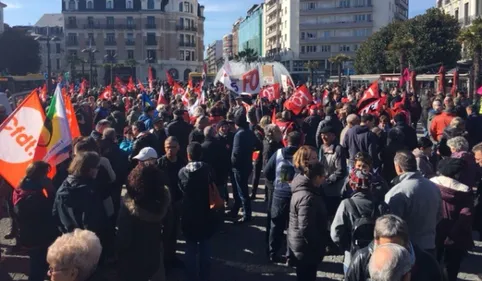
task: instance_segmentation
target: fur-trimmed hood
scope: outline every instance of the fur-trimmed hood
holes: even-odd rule
[[[129,214],[138,218],[143,221],[154,223],[161,222],[164,218],[166,214],[171,201],[169,189],[164,185],[160,193],[160,197],[158,200],[149,202],[143,203],[136,203],[130,196],[126,194],[123,199],[123,203]]]

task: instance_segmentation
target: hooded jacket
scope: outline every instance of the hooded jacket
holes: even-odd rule
[[[213,180],[211,173],[211,167],[207,164],[203,162],[191,162],[179,171],[179,186],[184,195],[182,200],[181,215],[181,226],[184,235],[188,240],[200,241],[208,239],[214,234],[215,219],[210,209],[209,192],[209,186]]]
[[[393,186],[391,190],[385,195],[385,201],[389,206],[392,213],[400,217],[407,223],[409,231],[409,235],[412,242],[424,250],[431,249],[435,249],[435,242],[436,226],[442,216],[441,196],[440,191],[434,183],[423,177],[421,173],[417,172],[406,172],[393,180],[398,183]]]
[[[267,180],[274,183],[274,190],[275,188],[274,194],[279,197],[288,198],[291,196],[291,188],[288,183],[279,181],[278,177],[279,169],[278,165],[281,159],[293,159],[293,155],[295,154],[299,147],[292,146],[288,146],[279,150],[273,154],[266,165],[264,169],[264,173]],[[281,154],[279,159],[277,158],[279,152]]]
[[[348,159],[353,161],[355,156],[358,152],[368,152],[371,157],[374,161],[374,167],[378,167],[377,163],[375,162],[378,158],[378,138],[367,126],[357,125],[347,131],[342,144],[343,147],[348,150]]]
[[[290,204],[289,225],[287,236],[288,242],[288,246],[298,260],[303,263],[314,264],[318,264],[322,260],[325,253],[325,246],[329,240],[326,231],[328,225],[326,208],[319,189],[315,187],[305,175],[297,175],[291,183],[292,194],[293,193]]]
[[[454,247],[463,250],[470,250],[474,245],[472,234],[472,223],[473,201],[473,195],[471,189],[466,185],[454,179],[443,176],[439,176],[431,179],[438,187],[440,189],[442,197],[442,215],[442,219],[437,226],[437,231],[436,242],[438,246],[444,246],[447,238],[455,242],[449,247]]]
[[[170,197],[169,190],[165,187],[161,187],[160,190],[159,198],[149,198],[143,202],[136,202],[127,195],[123,199],[120,210],[118,219],[117,244],[119,263],[119,270],[123,280],[148,280],[158,271],[161,260],[160,259],[162,238],[161,231],[162,222],[167,212],[170,201]]]
[[[106,226],[108,225],[108,219],[103,205],[102,197],[94,179],[81,178],[69,174],[62,184],[56,194],[53,209],[53,215],[58,223],[59,228],[62,233],[66,233],[71,232],[77,228],[89,230],[93,232],[102,240]]]
[[[415,245],[412,245],[410,252],[411,257],[415,262],[412,268],[411,275],[411,281],[438,281],[443,280],[441,270],[435,258]],[[368,268],[370,259],[373,253],[374,246],[373,241],[370,245],[356,252],[352,259],[345,277],[345,281],[366,281],[370,280],[369,270]]]

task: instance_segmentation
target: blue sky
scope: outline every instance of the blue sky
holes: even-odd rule
[[[260,3],[264,0],[248,0],[236,1],[236,5],[231,4],[227,5],[225,4],[236,0],[199,0],[205,7],[205,14],[206,18],[205,25],[205,46],[217,39],[222,39],[222,36],[230,32],[233,22],[238,18],[244,15],[249,8],[254,4]],[[61,0],[0,0],[9,6],[4,11],[5,22],[10,25],[27,25],[34,24],[44,13],[59,13],[61,9]],[[426,9],[435,6],[435,0],[410,0],[410,17],[423,13]]]

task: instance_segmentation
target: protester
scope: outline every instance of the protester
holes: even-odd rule
[[[375,249],[370,259],[369,268],[371,278],[370,281],[386,281],[393,280],[410,281],[411,275],[410,273],[411,269],[411,260],[409,252],[403,247],[397,244],[388,243],[380,246]]]
[[[432,154],[433,143],[429,138],[425,137],[421,137],[418,141],[417,148],[413,152],[416,158],[417,165],[417,169],[425,178],[429,179],[435,175],[435,170],[433,166],[431,158]]]
[[[101,256],[102,248],[100,241],[96,234],[87,230],[75,229],[73,232],[67,233],[56,239],[54,243],[48,248],[47,261],[49,265],[49,269],[48,273],[52,281],[102,281],[106,280],[101,274],[97,267]]]
[[[406,144],[405,138],[406,134],[402,131],[404,127],[396,126],[389,131],[387,139],[387,145],[381,150],[380,155],[380,160],[382,164],[381,170],[381,174],[384,179],[388,182],[390,182],[397,176],[394,165],[393,160],[395,156],[398,151],[406,150],[409,148]]]
[[[359,125],[360,123],[360,119],[358,115],[354,114],[351,114],[347,116],[346,121],[347,124],[346,125],[343,129],[340,135],[340,144],[342,144],[344,143],[344,139],[346,135],[346,132],[353,127]]]
[[[215,138],[219,141],[220,147],[224,148],[220,152],[221,155],[219,160],[220,162],[220,166],[224,168],[215,176],[219,181],[218,189],[219,187],[221,197],[224,199],[226,207],[228,206],[229,196],[227,187],[228,179],[232,173],[231,165],[232,167],[231,159],[234,137],[234,133],[230,131],[230,125],[228,121],[222,120],[224,121],[220,121],[217,127],[218,132]],[[231,181],[233,182],[235,176],[231,176]],[[234,193],[234,184],[233,186],[233,195]]]
[[[105,119],[103,119],[96,123],[95,130],[91,132],[91,133],[90,137],[96,141],[100,140],[102,137],[104,130],[111,127],[111,122]]]
[[[432,138],[436,141],[440,141],[443,135],[443,133],[445,129],[450,123],[455,116],[453,105],[453,101],[452,103],[450,103],[451,99],[450,98],[446,108],[445,109],[445,110],[434,117],[430,124],[430,134]],[[436,113],[439,110],[437,109]]]
[[[163,156],[165,153],[164,147],[164,143],[167,138],[167,134],[165,129],[164,126],[164,119],[160,117],[154,117],[152,121],[153,125],[153,129],[150,130],[150,133],[154,135],[157,139],[157,144],[154,148],[159,156]]]
[[[370,156],[374,162],[374,167],[378,167],[378,138],[374,133],[370,132],[374,125],[375,119],[373,115],[364,115],[361,119],[361,125],[356,125],[347,131],[342,146],[348,151],[349,167],[353,167],[355,155],[359,152],[368,152]]]
[[[176,110],[172,113],[174,114],[174,119],[168,124],[167,129],[168,136],[176,137],[179,143],[180,148],[179,153],[179,157],[184,158],[182,159],[187,159],[186,153],[186,149],[189,142],[189,136],[192,129],[191,125],[184,121],[183,116],[185,111],[181,110]]]
[[[153,120],[155,112],[155,108],[151,106],[146,106],[143,111],[143,113],[138,119],[138,121],[143,122],[147,130],[150,130],[154,128],[153,124]]]
[[[343,129],[343,126],[341,122],[336,114],[335,109],[334,107],[327,107],[325,110],[326,116],[324,120],[319,123],[316,134],[316,143],[318,148],[321,147],[322,142],[320,138],[321,130],[324,126],[329,126],[333,129],[334,133],[336,136],[340,136],[341,133]]]
[[[194,142],[203,143],[204,139],[204,130],[209,124],[209,118],[206,116],[201,116],[196,119],[196,120],[194,128],[191,132],[189,136],[189,143],[190,143]]]
[[[469,151],[469,144],[467,140],[463,137],[459,136],[459,137],[452,138],[447,141],[447,145],[450,149],[452,158],[462,159],[464,164],[464,168],[460,177],[460,182],[472,188],[474,188],[478,179],[478,170],[477,166],[475,162],[474,155]]]
[[[141,281],[149,281],[159,269],[163,255],[162,248],[162,239],[160,230],[160,226],[167,212],[170,202],[170,196],[169,191],[164,185],[160,171],[156,166],[150,165],[137,165],[129,175],[126,188],[127,193],[123,200],[123,203],[119,215],[117,229],[117,246],[118,266],[121,280],[130,281],[138,280]]]

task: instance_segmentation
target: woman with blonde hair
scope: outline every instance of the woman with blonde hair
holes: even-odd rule
[[[47,257],[47,261],[49,265],[48,273],[52,281],[95,281],[104,280],[96,270],[101,256],[102,248],[99,238],[92,232],[87,230],[75,229],[73,232],[67,233],[56,239],[54,243],[48,248]]]

